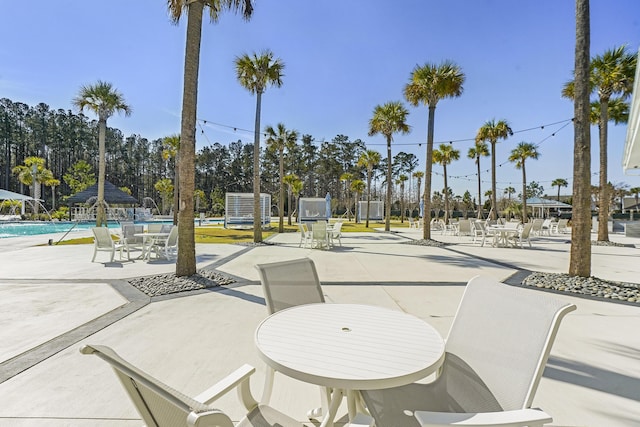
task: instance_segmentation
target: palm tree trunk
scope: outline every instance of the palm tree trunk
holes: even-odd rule
[[[602,98],[600,104],[599,139],[600,156],[599,163],[600,204],[598,218],[598,241],[609,241],[608,232],[609,206],[609,195],[607,166],[608,160],[607,148],[608,120],[608,99]]]
[[[371,171],[367,170],[367,200],[366,221],[366,228],[370,227],[369,226],[369,219],[371,191],[371,182],[372,178],[371,175]]]
[[[178,225],[178,216],[179,196],[180,192],[179,191],[179,181],[180,183],[179,174],[179,155],[177,155],[175,159],[175,165],[174,190],[174,197],[173,220],[173,225]]]
[[[279,151],[279,204],[278,208],[279,212],[279,234],[284,232],[284,185],[283,179],[284,173],[284,146]]]
[[[482,219],[482,213],[483,207],[481,194],[481,180],[480,161],[480,157],[478,154],[476,161],[477,166],[478,182],[478,210],[477,217],[478,219]]]
[[[292,225],[291,219],[292,213],[292,198],[291,191],[289,188],[288,193],[288,204],[287,208],[288,220],[288,224],[289,226]]]
[[[527,197],[526,190],[526,179],[525,162],[523,158],[522,164],[522,168],[523,190],[522,189],[523,204],[522,221],[524,225],[527,221],[527,206],[526,201]]]
[[[176,276],[192,276],[196,271],[193,196],[195,183],[195,132],[197,112],[197,95],[202,19],[204,4],[198,0],[188,5],[188,14],[185,56],[182,112],[179,153],[178,158],[179,162],[178,171],[181,176],[179,182],[178,231],[178,255],[176,265]]]
[[[447,173],[446,164],[443,164],[444,181],[445,201],[445,213],[444,220],[445,224],[448,224],[449,214],[449,199],[447,177]]]
[[[253,177],[254,207],[253,205],[254,221],[254,243],[262,242],[261,212],[260,205],[260,125],[261,103],[261,92],[257,90],[256,103],[256,111],[254,133],[254,154],[253,164],[254,166]]]
[[[591,161],[590,130],[589,68],[590,58],[590,33],[589,0],[576,0],[576,38],[575,61],[574,136],[573,201],[570,261],[568,274],[575,276],[589,277],[591,272],[591,249],[590,238],[591,222],[590,199],[590,165]]]
[[[392,182],[391,181],[392,171],[392,167],[391,163],[392,159],[391,154],[391,137],[389,134],[387,137],[387,181],[386,204],[385,208],[386,214],[385,227],[385,231],[389,232],[390,230],[391,201]]]
[[[106,225],[106,218],[104,194],[106,167],[105,155],[106,149],[105,150],[106,130],[106,117],[100,116],[98,121],[99,129],[99,161],[98,174],[97,203],[96,222],[96,226],[99,227]]]
[[[491,206],[491,219],[496,221],[497,217],[497,200],[496,177],[496,154],[495,149],[496,141],[491,140],[491,153],[492,175],[492,183]]]
[[[428,123],[425,168],[425,187],[423,197],[423,239],[427,240],[431,239],[430,227],[431,215],[431,201],[430,197],[432,186],[432,170],[433,148],[434,129],[435,105],[429,107]]]

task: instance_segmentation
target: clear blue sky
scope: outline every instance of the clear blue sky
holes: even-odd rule
[[[236,55],[269,49],[286,64],[282,88],[269,88],[263,96],[261,125],[275,125],[279,122],[321,141],[343,134],[387,155],[383,136],[368,137],[368,123],[375,105],[402,99],[402,91],[415,65],[450,60],[458,63],[467,77],[461,98],[441,100],[436,111],[435,142],[443,142],[472,139],[485,120],[506,119],[514,130],[536,129],[519,133],[497,145],[498,187],[521,187],[521,172],[506,160],[511,149],[521,140],[539,144],[540,159],[527,162],[527,178],[543,185],[547,193],[556,194],[550,183],[555,177],[572,181],[573,126],[562,127],[573,115],[573,103],[559,96],[563,84],[573,76],[575,31],[575,3],[571,0],[463,0],[459,1],[405,0],[395,2],[376,0],[256,0],[254,17],[249,23],[232,14],[223,15],[217,25],[205,18],[201,51],[198,115],[202,128],[198,130],[198,148],[217,142],[224,144],[237,140],[251,142],[255,108],[255,98],[237,83],[233,62]],[[95,1],[65,0],[28,2],[0,1],[0,96],[34,105],[42,101],[54,109],[69,109],[81,85],[103,80],[113,83],[133,109],[131,117],[113,116],[108,125],[151,139],[179,133],[185,34],[185,22],[175,26],[169,21],[165,0],[125,0]],[[591,0],[591,55],[624,43],[635,53],[640,45],[640,2],[636,0]],[[415,154],[424,170],[427,107],[414,108],[405,103],[410,112],[411,134],[395,136],[393,154],[403,151]],[[453,192],[460,195],[468,188],[475,197],[477,185],[475,164],[466,156],[471,141],[454,142],[462,158],[448,167]],[[640,177],[622,175],[621,159],[627,125],[609,127],[609,181],[640,187]],[[483,192],[490,187],[490,158],[482,159]],[[593,127],[592,173],[598,171],[597,127]],[[443,188],[442,175],[434,175],[434,191]],[[441,174],[443,168],[434,164],[434,171]]]

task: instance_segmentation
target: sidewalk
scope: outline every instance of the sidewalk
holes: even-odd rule
[[[77,349],[84,343],[107,344],[126,358],[182,392],[195,395],[243,363],[253,364],[258,370],[251,383],[256,394],[260,393],[264,370],[253,345],[253,330],[267,314],[254,264],[306,256],[314,259],[329,302],[371,304],[402,310],[427,320],[445,337],[467,280],[481,273],[504,281],[521,269],[536,271],[567,272],[569,251],[568,236],[534,239],[534,250],[480,247],[464,237],[433,235],[434,239],[454,243],[442,248],[403,244],[408,238],[421,239],[421,231],[398,229],[399,233],[343,233],[343,247],[325,251],[298,248],[299,234],[276,235],[270,242],[278,244],[251,248],[234,245],[197,245],[198,266],[214,266],[219,272],[236,277],[237,283],[223,288],[151,299],[131,288],[123,278],[174,271],[175,264],[134,262],[91,263],[92,249],[90,245],[29,247],[25,244],[11,244],[0,238],[0,323],[11,327],[0,329],[0,378],[9,359],[22,361],[28,369],[0,383],[0,426],[91,426],[120,427],[141,425],[136,413],[108,366],[95,357],[81,356]],[[640,421],[640,335],[640,307],[559,295],[579,307],[564,320],[534,402],[553,416],[555,426],[629,426]],[[640,266],[634,259],[640,252],[636,247],[592,247],[592,271],[595,276],[608,280],[638,281]],[[278,375],[272,405],[306,423],[306,411],[318,404],[318,388]],[[243,413],[233,394],[217,405],[238,420]],[[39,362],[42,352],[26,351],[39,345],[43,351],[62,334],[61,350]],[[640,241],[613,234],[610,239],[636,245]]]

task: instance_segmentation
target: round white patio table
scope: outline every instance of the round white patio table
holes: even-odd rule
[[[520,229],[516,228],[502,226],[494,225],[486,228],[494,234],[494,238],[492,246],[497,247],[509,247],[509,236],[517,234]]]
[[[296,306],[272,314],[260,323],[255,334],[255,341],[260,356],[265,363],[281,373],[296,379],[333,389],[329,410],[321,425],[331,426],[343,395],[352,391],[389,388],[409,384],[434,373],[444,361],[444,341],[438,332],[428,323],[407,313],[369,305],[320,303]],[[350,398],[349,415],[351,420],[355,414],[355,403]]]

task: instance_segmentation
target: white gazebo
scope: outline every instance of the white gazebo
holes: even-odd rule
[[[526,200],[527,207],[531,207],[533,209],[537,208],[540,209],[540,217],[544,216],[544,210],[555,209],[570,209],[573,207],[566,203],[551,199],[535,197],[536,198],[530,198]]]
[[[22,194],[9,191],[8,190],[0,189],[0,200],[21,201],[21,214],[24,215],[25,211],[25,202],[27,201],[31,202],[35,200],[33,197],[27,196]]]

